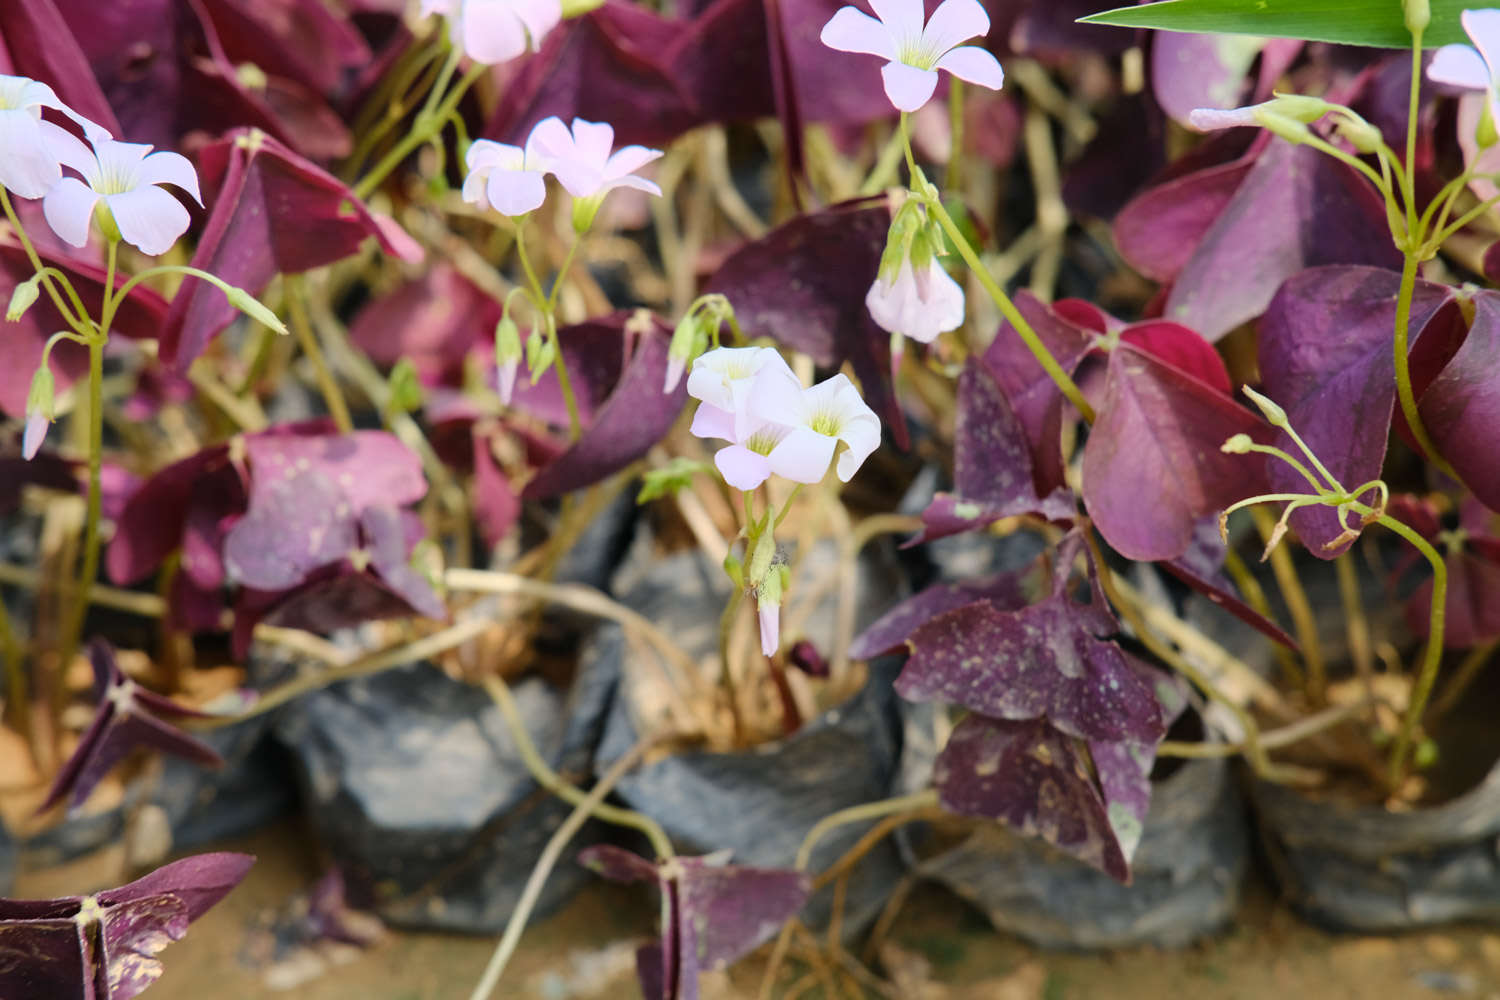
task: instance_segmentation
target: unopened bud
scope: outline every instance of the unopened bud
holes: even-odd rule
[[[410,413],[420,408],[423,402],[423,391],[414,363],[408,358],[402,357],[394,365],[388,379],[388,386],[390,393],[388,406],[391,412]]]
[[[670,394],[677,386],[686,368],[692,361],[696,353],[695,349],[700,338],[700,314],[691,307],[676,326],[669,344],[668,359],[668,366],[663,385],[663,394]]]
[[[1263,127],[1277,136],[1293,144],[1303,144],[1309,137],[1309,129],[1305,123],[1270,110],[1266,108],[1260,108],[1254,114],[1255,120]]]
[[[1252,449],[1253,442],[1249,435],[1240,433],[1232,436],[1221,445],[1221,452],[1228,454],[1248,454]]]
[[[26,407],[26,423],[23,438],[23,457],[29,461],[37,453],[54,414],[55,381],[49,367],[44,363],[34,374],[28,395]]]
[[[755,541],[745,579],[746,585],[756,588],[762,587],[771,570],[776,551],[776,546],[771,530],[766,530]]]
[[[1244,386],[1243,391],[1262,412],[1268,422],[1277,427],[1286,427],[1289,423],[1288,419],[1284,410],[1272,400],[1248,386]]]
[[[1260,106],[1259,110],[1279,115],[1304,123],[1310,123],[1318,119],[1335,107],[1327,101],[1319,97],[1297,94],[1285,94],[1277,93],[1272,100]]]
[[[1404,18],[1407,29],[1414,34],[1425,30],[1430,23],[1431,16],[1429,0],[1403,0]]]
[[[237,287],[230,287],[226,292],[226,297],[232,306],[273,331],[284,335],[289,332],[283,322],[266,306],[244,289]]]
[[[1476,143],[1480,149],[1487,149],[1497,143],[1500,139],[1493,113],[1491,101],[1487,100],[1483,103],[1483,108],[1480,119],[1476,126],[1475,135]]]
[[[15,287],[6,314],[6,320],[10,322],[18,322],[28,309],[38,300],[41,275],[37,275]]]
[[[1384,140],[1378,128],[1361,118],[1355,119],[1344,118],[1338,122],[1338,131],[1360,154],[1374,154],[1384,146]]]

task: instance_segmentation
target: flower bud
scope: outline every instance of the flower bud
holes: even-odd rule
[[[246,290],[238,287],[229,287],[225,293],[230,305],[277,333],[285,335],[289,332],[283,322],[268,308]]]
[[[1221,445],[1221,452],[1228,454],[1249,454],[1253,442],[1249,435],[1240,433],[1232,436]]]
[[[1255,111],[1254,118],[1263,127],[1277,136],[1293,144],[1303,144],[1309,137],[1309,129],[1305,123],[1263,107]]]
[[[1385,144],[1379,129],[1361,118],[1344,118],[1338,121],[1338,131],[1360,154],[1374,154]]]
[[[533,386],[551,366],[556,356],[555,342],[541,333],[540,329],[533,328],[527,339],[525,346],[525,358]]]
[[[49,367],[44,363],[34,374],[28,395],[26,410],[26,423],[23,438],[23,457],[30,461],[38,451],[54,413],[55,381]]]
[[[1272,425],[1285,428],[1289,423],[1285,411],[1275,402],[1246,385],[1243,390],[1248,397],[1252,400]]]
[[[41,275],[37,275],[15,287],[6,314],[6,320],[10,322],[18,322],[25,313],[37,300],[39,296],[39,286]]]
[[[700,323],[699,314],[691,307],[676,326],[669,344],[668,365],[663,387],[663,394],[669,394],[675,389],[688,365],[692,362],[699,339]]]
[[[497,367],[497,389],[503,403],[508,406],[512,399],[517,371],[523,355],[518,326],[507,312],[497,324],[495,331],[495,356]]]
[[[423,392],[415,366],[409,358],[401,357],[392,368],[388,381],[388,387],[390,393],[388,407],[391,412],[410,413],[420,408],[423,401]]]
[[[1296,94],[1283,94],[1277,93],[1272,100],[1260,106],[1260,110],[1283,116],[1304,123],[1312,123],[1334,108],[1329,102],[1319,97]]]
[[[1487,100],[1483,104],[1483,108],[1480,119],[1476,126],[1475,133],[1476,145],[1483,150],[1495,145],[1500,138],[1493,116],[1491,102]]]
[[[1423,31],[1428,27],[1431,17],[1429,0],[1403,0],[1404,18],[1407,29],[1414,34]]]
[[[746,585],[759,589],[764,586],[771,573],[773,561],[776,553],[776,545],[771,530],[766,530],[755,541],[745,579]]]

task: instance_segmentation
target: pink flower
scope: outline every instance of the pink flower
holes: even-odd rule
[[[520,216],[541,206],[545,199],[546,164],[530,138],[526,148],[481,139],[473,141],[464,158],[469,171],[462,189],[463,200],[483,208],[493,208],[505,216]]]
[[[838,479],[847,483],[880,442],[880,420],[866,404],[848,377],[840,373],[808,389],[770,373],[758,377],[748,400],[750,417],[775,422],[788,430],[767,456],[771,472],[798,483],[811,484],[822,480],[840,443],[846,445],[837,463]]]
[[[920,271],[916,271],[909,256],[902,260],[900,268],[890,282],[879,276],[870,288],[865,301],[871,316],[880,327],[892,333],[902,334],[923,343],[931,343],[940,333],[955,329],[963,323],[965,308],[965,296],[962,288],[942,267],[935,256]]]
[[[38,410],[27,412],[25,423],[22,454],[27,462],[34,458],[45,438],[50,422],[46,414]]]
[[[583,199],[601,197],[615,187],[630,187],[657,196],[662,194],[660,187],[653,182],[633,175],[636,170],[662,156],[662,151],[631,144],[613,152],[614,130],[608,123],[595,123],[575,118],[570,129],[556,116],[537,122],[527,141],[528,151],[534,147],[548,162],[547,168],[575,198]]]
[[[1486,92],[1493,117],[1500,123],[1500,60],[1500,10],[1486,9],[1482,10],[1466,10],[1461,13],[1461,23],[1475,46],[1452,44],[1439,48],[1428,67],[1427,74],[1430,80],[1464,89]]]
[[[30,199],[41,197],[62,178],[60,166],[70,147],[80,145],[73,135],[41,117],[43,107],[57,110],[82,125],[87,134],[107,140],[109,133],[101,127],[78,115],[61,102],[50,86],[25,77],[0,75],[0,185],[19,197]]]
[[[492,64],[507,62],[529,50],[536,51],[542,38],[560,22],[562,14],[560,0],[422,0],[421,15],[440,14],[449,17],[452,40],[468,57],[479,63]]]
[[[838,50],[876,55],[888,60],[882,71],[886,94],[898,111],[913,112],[925,105],[936,89],[939,70],[944,70],[966,81],[991,89],[1000,89],[1004,76],[999,61],[982,47],[960,45],[964,40],[989,34],[989,18],[979,0],[945,0],[924,24],[924,0],[869,0],[878,20],[849,5],[840,9],[823,28],[820,38],[825,45]]]
[[[96,205],[102,200],[123,240],[152,256],[168,251],[189,225],[189,214],[179,201],[157,185],[174,184],[202,204],[196,173],[190,162],[180,154],[163,151],[151,153],[152,146],[97,138],[92,153],[76,139],[62,162],[82,174],[86,182],[65,176],[46,195],[42,206],[48,223],[62,240],[76,247],[85,246]]]
[[[773,604],[762,601],[757,601],[757,609],[759,622],[761,643],[763,654],[768,657],[774,656],[779,647],[779,604]]]

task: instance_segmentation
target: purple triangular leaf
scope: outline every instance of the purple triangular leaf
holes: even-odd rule
[[[849,649],[849,656],[859,659],[867,659],[900,649],[917,628],[940,615],[984,599],[1001,611],[1019,610],[1027,605],[1023,575],[1019,573],[997,574],[984,580],[935,583],[891,608],[855,638]]]
[[[360,534],[365,549],[370,555],[370,566],[380,579],[419,613],[434,619],[447,618],[447,609],[429,581],[411,565],[409,557],[413,547],[408,540],[405,514],[391,505],[367,508],[360,516]]]
[[[170,895],[182,900],[189,921],[197,919],[215,905],[247,875],[256,860],[252,855],[229,852],[217,852],[188,857],[170,863],[127,885],[100,893],[99,900],[107,906],[127,900],[160,895]]]
[[[666,433],[681,412],[686,399],[686,382],[679,384],[671,394],[661,392],[668,363],[667,356],[670,330],[653,315],[648,329],[639,333],[634,354],[611,394],[594,416],[593,421],[572,446],[541,470],[522,492],[523,499],[539,499],[563,494],[600,481],[645,455]],[[620,329],[638,320],[621,316],[592,323]],[[568,337],[568,328],[559,331],[559,339]]]
[[[982,601],[946,613],[917,628],[909,638],[913,651],[896,682],[896,691],[910,701],[945,700],[994,718],[1018,721],[1047,717],[1061,731],[1086,739],[1156,741],[1165,733],[1154,690],[1131,668],[1118,646],[1093,636],[1077,622],[1075,606],[1061,595],[1016,612],[1002,612]]]
[[[300,471],[290,466],[273,474],[256,474],[249,510],[226,534],[223,551],[225,568],[230,579],[239,585],[267,591],[283,591],[301,584],[314,570],[347,557],[358,547],[356,516],[339,485],[317,467]]]
[[[163,964],[155,957],[170,941],[180,940],[186,933],[189,918],[184,901],[173,895],[155,895],[123,900],[105,910],[102,939],[103,996],[111,1000],[130,1000],[151,986],[164,972]]]
[[[633,852],[614,845],[600,844],[581,850],[576,857],[578,862],[602,877],[612,881],[628,884],[640,881],[653,881],[659,878],[658,866]]]
[[[1399,275],[1377,268],[1329,267],[1308,270],[1289,279],[1272,300],[1260,328],[1259,364],[1264,376],[1263,391],[1285,410],[1292,425],[1325,466],[1349,489],[1381,476],[1396,395],[1392,340]],[[1320,558],[1332,559],[1348,547],[1348,542],[1332,550],[1326,546],[1344,532],[1333,510],[1319,505],[1293,512],[1291,525],[1309,551]],[[1414,289],[1409,343],[1415,346],[1452,300],[1449,289],[1420,280]],[[1297,472],[1276,459],[1265,460],[1270,488],[1279,492],[1311,492],[1311,487]],[[1287,434],[1278,431],[1274,444],[1307,462]]]
[[[942,806],[956,813],[1001,820],[1021,833],[1039,837],[1124,883],[1130,880],[1129,864],[1111,826],[1105,804],[1075,740],[1051,727],[1044,718],[1019,723],[974,715],[966,716],[954,730],[934,765],[934,780]]]
[[[1196,520],[1216,513],[1238,500],[1264,491],[1260,464],[1220,452],[1224,441],[1240,432],[1264,442],[1271,435],[1269,426],[1215,388],[1126,343],[1111,352],[1099,413],[1084,450],[1082,470],[1083,498],[1090,516],[1110,545],[1127,558],[1143,560],[1173,559],[1189,547]]]
[[[1155,745],[1122,742],[1088,741],[1089,751],[1095,767],[1106,808],[1106,815],[1125,861],[1130,862],[1143,834],[1151,800],[1150,774],[1155,758]]]
[[[377,217],[341,182],[269,136],[241,130],[204,148],[199,154],[200,178],[212,209],[191,263],[252,294],[259,294],[277,273],[297,273],[338,261],[355,253],[367,237],[374,237],[385,252],[408,259],[420,259],[421,249],[389,219]],[[175,297],[160,338],[162,361],[183,372],[215,335],[239,315],[217,288],[190,277]]]
[[[95,677],[97,708],[93,721],[72,755],[60,770],[38,812],[42,812],[68,797],[71,809],[81,805],[98,782],[137,747],[148,747],[210,767],[222,767],[223,759],[212,748],[153,717],[153,712],[176,717],[203,717],[203,713],[172,702],[141,687],[120,670],[112,648],[102,639],[91,640],[88,651]]]
[[[72,917],[77,908],[76,901],[65,901],[66,917],[45,918],[6,914],[3,910],[29,901],[0,900],[0,996],[22,998],[32,997],[62,1000],[92,1000],[95,996],[91,958],[85,955],[79,929]]]
[[[679,858],[678,905],[682,953],[692,955],[699,969],[710,971],[723,969],[775,935],[783,924],[801,910],[811,891],[811,881],[807,873],[793,870],[758,868],[726,864],[711,858]]]
[[[1500,510],[1500,462],[1496,462],[1495,433],[1500,424],[1500,314],[1500,294],[1485,290],[1474,296],[1474,316],[1466,340],[1421,397],[1419,411],[1436,447],[1454,468],[1475,496],[1492,510]]]
[[[1154,95],[1164,111],[1180,124],[1187,125],[1190,113],[1197,108],[1229,109],[1239,106],[1248,90],[1247,72],[1266,44],[1266,39],[1242,35],[1196,34],[1160,32],[1154,36],[1151,54],[1151,78]]]
[[[1331,264],[1359,264],[1395,268],[1401,260],[1389,237],[1383,203],[1361,174],[1308,146],[1293,146],[1275,139],[1264,151],[1178,275],[1168,297],[1163,317],[1185,324],[1213,341],[1262,312],[1284,280],[1310,267]]]
[[[724,294],[733,306],[741,326],[751,337],[763,334],[804,353],[822,367],[836,369],[848,360],[860,382],[866,400],[892,431],[899,446],[905,447],[905,426],[890,381],[889,334],[874,324],[864,300],[876,275],[890,224],[890,214],[884,199],[865,198],[841,203],[822,210],[799,216],[734,252],[707,283],[705,290]]]
[[[403,505],[416,502],[426,494],[427,485],[420,458],[394,435],[384,431],[358,431],[345,434],[310,435],[300,434],[261,434],[245,439],[252,475],[251,506],[255,504],[258,490],[301,469],[316,469],[333,481],[356,515],[375,505]]]

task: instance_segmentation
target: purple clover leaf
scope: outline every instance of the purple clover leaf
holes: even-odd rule
[[[217,853],[182,858],[122,887],[87,896],[70,896],[47,900],[0,900],[0,996],[57,1000],[132,1000],[160,977],[164,968],[156,957],[170,942],[183,939],[189,924],[211,908],[244,878],[255,858],[243,854]]]
[[[92,640],[87,651],[94,671],[98,704],[94,720],[70,758],[62,767],[38,813],[67,798],[70,809],[79,807],[102,778],[137,747],[146,747],[189,760],[207,767],[222,767],[223,759],[211,747],[168,724],[162,718],[208,718],[207,714],[190,709],[140,686],[120,670],[112,647],[102,639]]]
[[[1495,427],[1500,426],[1500,380],[1495,376],[1500,369],[1500,294],[1484,290],[1473,297],[1473,320],[1462,346],[1420,396],[1419,413],[1435,445],[1477,498],[1492,510],[1500,510],[1500,465],[1494,458]],[[1419,377],[1413,372],[1414,384]]]
[[[901,649],[920,626],[945,613],[982,601],[1001,611],[1013,611],[1023,609],[1028,603],[1023,577],[1021,573],[1003,573],[980,580],[935,583],[891,608],[855,638],[850,647],[849,656],[859,659],[867,659]]]
[[[1444,612],[1444,645],[1449,648],[1467,649],[1500,637],[1500,535],[1496,532],[1495,514],[1471,497],[1460,504],[1457,531],[1445,532],[1437,510],[1429,501],[1409,495],[1397,495],[1388,502],[1388,512],[1429,540],[1443,553],[1448,582]],[[1405,607],[1407,621],[1417,635],[1429,634],[1433,580],[1427,578],[1408,597]]]
[[[699,972],[721,970],[774,936],[783,924],[801,910],[812,889],[807,873],[791,870],[758,868],[728,864],[728,851],[703,857],[679,857],[655,864],[621,848],[601,844],[581,852],[578,860],[604,877],[619,882],[655,881],[663,896],[663,925],[661,942],[643,947],[637,954],[639,975],[646,1000],[699,1000]]]

